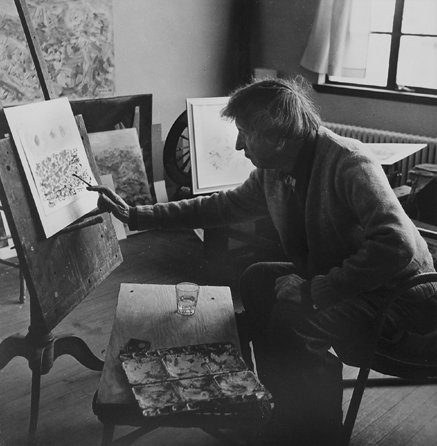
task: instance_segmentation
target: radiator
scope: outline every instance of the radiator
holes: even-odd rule
[[[437,138],[428,137],[403,133],[363,127],[328,122],[324,122],[323,125],[339,135],[357,139],[365,143],[422,143],[428,145],[424,149],[404,159],[392,166],[388,167],[384,167],[387,173],[395,174],[396,178],[392,185],[397,186],[405,185],[408,180],[408,173],[412,168],[418,164],[422,164],[429,163],[433,164],[437,163]]]

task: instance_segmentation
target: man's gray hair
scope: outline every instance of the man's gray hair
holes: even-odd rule
[[[318,130],[321,123],[320,116],[308,93],[308,85],[302,77],[297,77],[296,79],[290,80],[276,78],[272,79],[255,80],[233,92],[227,105],[221,112],[222,117],[234,120],[246,130],[253,132],[262,139],[275,143],[281,139],[301,140]]]

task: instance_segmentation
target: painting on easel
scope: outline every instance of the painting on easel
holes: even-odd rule
[[[82,178],[86,183],[97,184],[88,159],[71,107],[67,98],[61,98],[53,100],[9,108],[5,109],[5,114],[25,172],[39,215],[46,237],[50,237],[92,210],[96,207],[96,195],[86,190],[86,184],[77,177]]]

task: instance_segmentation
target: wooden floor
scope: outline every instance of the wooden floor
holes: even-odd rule
[[[74,334],[82,338],[97,356],[104,358],[115,311],[120,283],[151,283],[172,284],[186,280],[202,284],[230,286],[234,296],[236,309],[241,310],[237,287],[238,276],[252,260],[249,255],[220,265],[204,260],[201,240],[191,231],[151,231],[132,236],[120,242],[125,261],[102,284],[62,321],[54,331],[55,335]],[[41,446],[88,446],[101,445],[102,426],[93,413],[91,406],[93,396],[98,386],[100,373],[86,369],[70,356],[62,356],[56,360],[51,372],[43,376],[38,431],[38,439]],[[437,386],[371,388],[366,391],[351,444],[357,446],[433,446],[437,444]],[[25,360],[17,356],[0,371],[0,446],[20,446],[26,444],[30,407],[31,373]],[[26,334],[29,323],[29,303],[20,304],[18,298],[19,286],[17,269],[0,265],[0,341],[14,334]],[[159,429],[135,441],[133,445],[211,446],[224,444],[197,429]],[[132,428],[116,428],[116,437],[131,432]],[[345,408],[350,397],[350,390],[346,389],[344,394]],[[347,368],[343,374],[348,378],[354,370]]]

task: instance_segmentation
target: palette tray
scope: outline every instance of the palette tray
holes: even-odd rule
[[[271,399],[271,395],[259,381],[255,374],[249,370],[232,343],[221,343],[205,344],[149,351],[147,343],[143,342],[146,347],[137,349],[133,347],[136,343],[141,347],[141,341],[131,342],[120,352],[120,359],[127,378],[144,416],[154,416],[196,410],[209,410],[216,409],[233,404]]]

